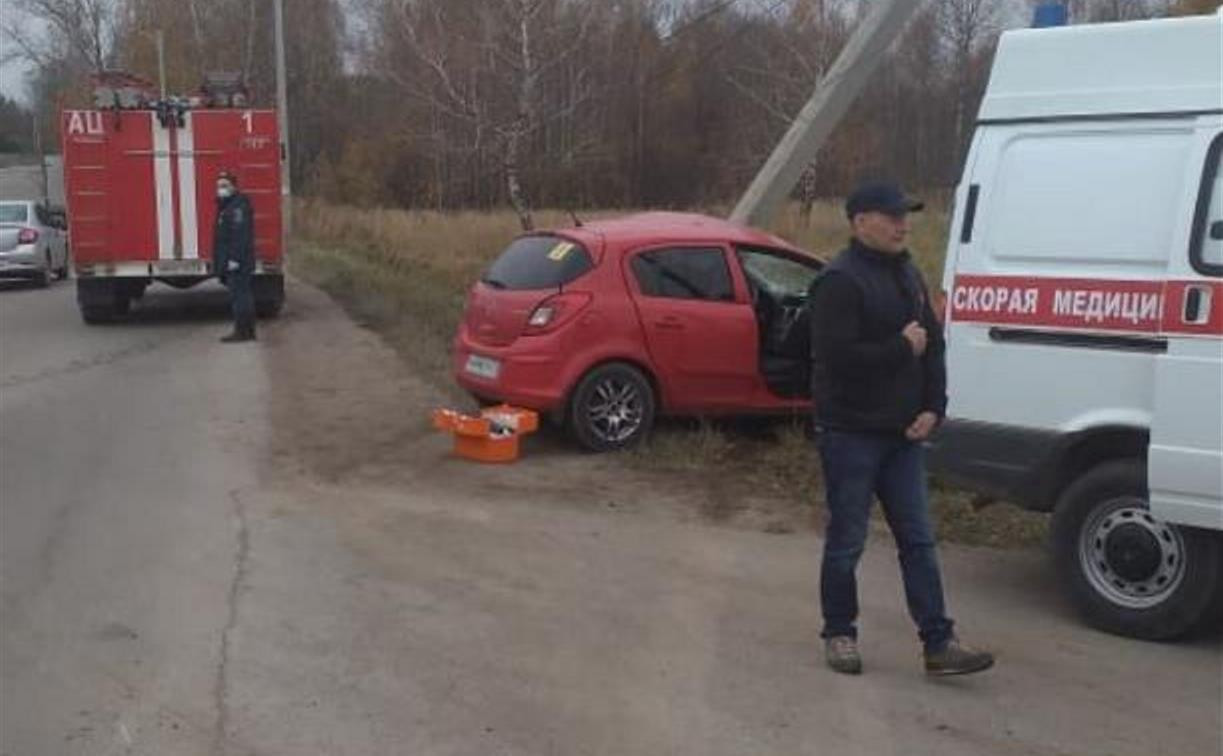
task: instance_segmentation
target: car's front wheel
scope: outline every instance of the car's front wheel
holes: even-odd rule
[[[647,436],[653,424],[656,410],[656,398],[650,382],[640,370],[626,363],[614,362],[596,367],[585,375],[571,394],[567,416],[568,426],[575,439],[588,450],[598,452],[613,451],[631,447]]]
[[[1067,576],[1071,595],[1091,625],[1108,632],[1151,640],[1167,639],[1186,634],[1214,615],[1218,592],[1223,589],[1223,551],[1216,533],[1180,527],[1161,521],[1149,513],[1145,463],[1140,459],[1107,462],[1085,473],[1068,488],[1060,500],[1052,521],[1052,540],[1061,571]]]

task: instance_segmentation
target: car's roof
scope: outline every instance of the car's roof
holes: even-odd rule
[[[610,249],[625,249],[653,243],[726,242],[738,245],[761,246],[784,250],[810,257],[814,255],[777,236],[719,218],[693,213],[654,211],[586,222],[579,226],[555,229],[554,233],[579,238],[593,236],[601,237]]]

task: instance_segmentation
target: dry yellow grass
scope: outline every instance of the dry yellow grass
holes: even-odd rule
[[[429,272],[457,286],[467,286],[520,230],[516,216],[510,211],[490,212],[463,211],[451,213],[389,209],[365,209],[337,206],[314,200],[301,201],[295,215],[298,235],[306,240],[354,253],[392,269],[426,266]],[[832,257],[848,240],[848,227],[839,202],[817,202],[805,223],[796,204],[784,207],[769,230],[821,257]],[[946,196],[939,195],[930,200],[926,211],[913,216],[912,249],[919,264],[929,278],[936,281],[941,273],[949,211]],[[561,211],[545,210],[534,213],[537,227],[544,229],[572,226],[571,216]],[[632,211],[580,211],[583,220],[615,216]],[[713,208],[710,213],[720,213],[722,208]]]
[[[349,208],[306,200],[295,209],[295,241],[291,261],[294,271],[333,294],[358,321],[376,329],[427,377],[461,397],[450,377],[448,353],[468,288],[520,229],[512,212],[439,212]],[[629,457],[636,465],[678,474],[694,475],[708,483],[710,471],[717,471],[715,483],[776,497],[790,506],[818,503],[818,462],[798,423],[782,421],[769,424],[707,423],[663,423],[645,446]],[[957,491],[937,490],[934,510],[941,535],[960,542],[1000,546],[1030,545],[1040,540],[1044,530],[1044,519],[1004,505],[978,514],[968,505],[969,497]],[[819,256],[832,257],[848,240],[847,226],[839,203],[818,203],[804,224],[795,205],[784,209],[770,230]],[[914,217],[912,250],[933,289],[940,278],[949,212],[946,197],[927,198],[928,210]],[[534,218],[541,229],[571,226],[570,216],[558,211],[539,211]],[[583,220],[624,213],[581,211]]]

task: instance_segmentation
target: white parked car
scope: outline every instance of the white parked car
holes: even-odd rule
[[[948,420],[932,446],[931,466],[945,476],[1036,510],[1052,512],[1052,542],[1069,591],[1092,624],[1111,632],[1152,639],[1176,637],[1223,614],[1223,200],[1223,15],[1007,32],[1001,39],[957,197],[943,285],[947,298]]]
[[[55,212],[38,201],[1,201],[0,206],[0,278],[23,278],[35,280],[44,286],[49,286],[53,276],[62,279],[68,277],[69,257],[66,223],[63,214]]]

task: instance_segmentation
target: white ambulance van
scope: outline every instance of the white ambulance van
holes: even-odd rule
[[[1107,631],[1148,639],[1171,638],[1219,620],[1223,607],[1223,173],[1223,15],[1016,31],[1003,34],[956,199],[944,277],[950,402],[947,421],[931,446],[932,469],[986,494],[1052,513],[1052,543],[1067,589],[1090,623]]]

